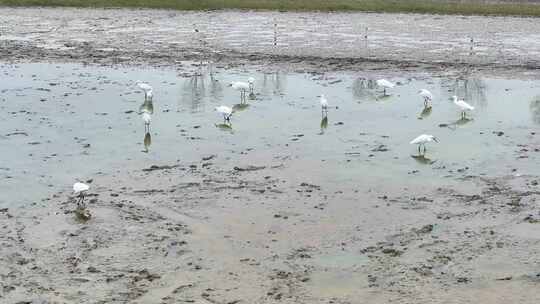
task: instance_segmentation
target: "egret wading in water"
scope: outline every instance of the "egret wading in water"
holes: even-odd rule
[[[432,103],[433,97],[432,93],[426,89],[422,89],[417,93],[424,98],[424,107],[426,108],[430,108],[432,107]]]
[[[395,84],[385,79],[380,79],[376,81],[378,87],[383,87],[383,95],[386,96],[387,96],[386,91],[387,88],[390,89],[395,87]]]
[[[151,114],[145,111],[143,111],[141,117],[145,125],[145,133],[149,133],[150,131],[151,116]]]
[[[241,95],[241,101],[244,101],[246,97],[246,92],[250,89],[250,85],[248,83],[244,82],[231,82],[230,85],[232,88],[238,91],[240,91]]]
[[[321,111],[323,116],[326,116],[328,112],[328,103],[327,99],[326,99],[324,94],[321,94],[320,99]]]
[[[255,79],[253,77],[249,77],[248,80],[250,94],[253,94],[254,92],[254,85]]]
[[[215,108],[216,111],[223,116],[224,122],[229,122],[230,124],[230,119],[233,113],[233,111],[230,107],[222,105]]]
[[[89,185],[80,182],[76,182],[75,184],[74,182],[73,188],[74,194],[78,196],[79,198],[78,202],[77,200],[77,205],[79,208],[84,207],[84,198],[86,193],[89,189],[90,188]]]
[[[427,152],[426,151],[426,143],[433,141],[438,143],[439,142],[437,138],[435,136],[426,134],[422,134],[411,141],[410,144],[414,144],[418,145],[418,151],[420,155],[421,153],[421,147],[423,147],[423,153]]]
[[[467,103],[463,100],[458,100],[458,97],[454,95],[452,98],[453,98],[453,103],[460,108],[462,112],[461,113],[462,118],[465,118],[466,116],[466,111],[469,110],[474,110],[474,107]]]
[[[145,93],[145,100],[152,100],[153,96],[153,87],[148,84],[141,81],[137,81],[136,83],[138,87],[144,91]]]

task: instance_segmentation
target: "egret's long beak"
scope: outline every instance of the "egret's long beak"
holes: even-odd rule
[[[435,137],[433,137],[433,139],[435,142],[439,143],[439,140]]]

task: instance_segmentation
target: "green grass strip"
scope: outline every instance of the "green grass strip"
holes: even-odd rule
[[[535,4],[524,2],[508,0],[504,3],[486,3],[481,0],[471,0],[466,2],[441,0],[422,0],[416,1],[410,0],[281,0],[0,0],[0,6],[43,6],[96,7],[100,8],[113,7],[148,8],[158,8],[182,10],[244,9],[261,10],[302,11],[356,11],[420,13],[443,14],[525,16],[540,16],[540,4]]]

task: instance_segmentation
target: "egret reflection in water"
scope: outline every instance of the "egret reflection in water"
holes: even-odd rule
[[[229,122],[224,122],[226,123],[215,124],[216,128],[217,128],[223,131],[227,131],[232,133],[233,131],[232,124]]]
[[[475,119],[472,118],[462,117],[461,118],[455,121],[454,125],[458,126],[462,126],[471,122]]]
[[[529,106],[531,113],[533,122],[540,124],[540,95],[536,95],[531,101]]]
[[[484,80],[477,78],[469,76],[469,72],[467,69],[460,77],[453,79],[445,79],[441,80],[441,87],[446,88],[441,92],[447,92],[447,98],[452,99],[450,98],[454,95],[458,96],[466,101],[477,105],[482,108],[485,108],[487,105],[486,90],[486,85]]]
[[[392,96],[393,95],[384,94],[382,95],[380,95],[375,97],[376,101],[385,101],[389,100]]]
[[[267,95],[270,91],[275,95],[280,95],[284,93],[285,89],[285,84],[286,80],[283,76],[281,72],[277,71],[276,72],[263,74],[262,88],[263,94]]]
[[[152,142],[152,140],[150,132],[146,132],[144,138],[143,142],[144,146],[144,148],[143,152],[148,153],[149,151],[149,147],[151,146]]]
[[[327,114],[323,114],[322,117],[320,124],[320,128],[321,132],[320,134],[324,134],[324,131],[327,129],[328,125],[328,116]]]
[[[463,126],[475,120],[472,118],[464,117],[460,117],[460,119],[450,123],[445,123],[439,124],[439,127],[446,127],[452,130],[456,130],[458,126]]]
[[[375,80],[363,78],[356,78],[352,83],[351,89],[352,89],[353,96],[357,99],[372,99],[377,97],[373,94],[375,88],[377,87],[376,82]]]
[[[420,113],[419,115],[419,119],[423,119],[429,117],[431,115],[432,111],[432,107],[430,106],[428,107],[424,107]]]
[[[150,99],[145,99],[145,100],[141,106],[139,108],[139,112],[141,113],[145,112],[151,114],[155,113],[154,112],[154,108],[153,101]]]
[[[246,103],[242,103],[238,104],[234,104],[232,108],[234,112],[242,111],[248,109],[250,105]]]
[[[425,154],[420,154],[416,155],[411,155],[411,157],[419,163],[421,164],[425,164],[430,165],[436,162],[436,160],[433,160],[425,156]]]
[[[220,102],[223,97],[223,84],[215,77],[215,73],[211,73],[203,72],[205,73],[189,76],[191,77],[185,79],[181,87],[181,91],[179,103],[179,109],[183,106],[190,109],[193,112],[199,112],[204,106],[205,102]]]

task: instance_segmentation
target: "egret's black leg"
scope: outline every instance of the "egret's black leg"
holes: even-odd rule
[[[80,208],[84,208],[84,195],[81,193],[79,196],[79,198],[77,202],[77,206]]]

